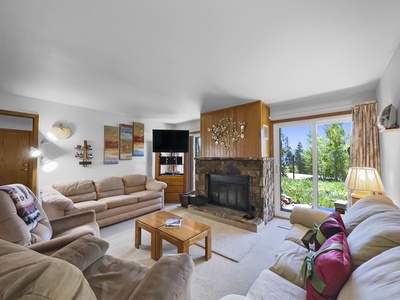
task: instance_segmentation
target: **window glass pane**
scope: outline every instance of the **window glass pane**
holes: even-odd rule
[[[349,154],[351,127],[351,122],[344,123],[329,123],[319,124],[317,127],[318,151],[318,207],[324,209],[334,211],[334,202],[337,200],[347,200],[347,191],[343,184],[345,180],[349,166]]]
[[[306,125],[308,126],[300,126],[281,128],[279,133],[280,139],[280,160],[281,198],[280,200],[281,210],[287,211],[291,211],[294,205],[300,205],[308,207],[312,207],[313,200],[312,161],[312,138],[311,134],[312,130],[312,126]]]

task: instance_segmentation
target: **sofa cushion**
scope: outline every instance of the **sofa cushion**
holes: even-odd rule
[[[344,232],[339,232],[331,237],[321,246],[320,250],[314,253],[305,260],[302,271],[303,278],[306,278],[306,283],[307,299],[336,299],[337,296],[350,275],[352,270],[351,268],[350,253],[346,237]]]
[[[303,244],[305,245],[307,249],[310,249],[310,245],[314,243],[314,251],[318,251],[323,243],[329,238],[337,233],[341,232],[346,233],[346,229],[343,223],[342,217],[341,217],[340,213],[335,211],[324,220],[322,222],[320,225],[315,224],[315,226],[309,229],[302,239]]]
[[[380,213],[370,217],[357,226],[348,237],[348,241],[352,259],[353,269],[355,269],[370,259],[387,250],[394,247],[400,246],[400,211],[392,212]]]
[[[251,287],[246,296],[250,299],[256,299],[281,300],[285,299],[296,300],[304,300],[306,296],[306,291],[302,288],[285,279],[273,272],[269,270],[263,270],[257,278]]]
[[[58,191],[65,196],[71,199],[75,203],[79,202],[92,200],[96,200],[96,193],[94,184],[92,180],[71,180],[69,181],[65,181],[53,184],[52,187]]]
[[[122,177],[123,182],[125,191],[125,194],[129,194],[135,192],[146,190],[146,184],[147,176],[139,174],[134,174],[130,175],[127,175]]]
[[[124,187],[123,182],[121,177],[106,177],[108,178],[99,179],[95,180],[94,183],[96,188],[97,196],[98,199],[120,195],[124,195]]]
[[[392,200],[386,196],[382,195],[372,195],[363,198],[356,202],[346,213],[343,218],[347,233],[349,236],[353,230],[362,222],[372,216],[377,214],[394,211],[399,211],[399,208],[393,204]]]
[[[131,204],[137,203],[139,202],[138,197],[131,195],[118,195],[116,196],[108,197],[100,199],[96,202],[100,202],[101,203],[106,204],[108,210],[109,209],[124,206]]]
[[[141,202],[154,199],[161,197],[162,197],[162,192],[151,191],[149,190],[143,190],[145,191],[141,191],[128,194],[131,196],[137,197],[139,202]]]
[[[308,256],[309,252],[307,249],[289,240],[285,240],[278,250],[275,255],[275,260],[269,269],[273,272],[279,275],[289,281],[302,288],[305,288],[304,282],[301,276],[301,270],[304,260]]]
[[[86,235],[76,240],[52,254],[51,256],[57,258],[64,260],[74,265],[82,271],[86,270],[88,267],[100,258],[105,254],[109,247],[109,243],[103,240],[90,235]]]
[[[400,259],[400,247],[396,247],[385,251],[366,262],[353,272],[344,286],[338,296],[338,300],[359,299],[367,300],[386,299],[398,299],[400,292]]]
[[[75,203],[75,208],[77,208],[80,210],[78,211],[83,211],[94,210],[96,213],[101,212],[107,210],[107,205],[108,204],[97,201],[91,200],[93,201],[87,201],[83,202]],[[68,215],[68,212],[67,213]]]

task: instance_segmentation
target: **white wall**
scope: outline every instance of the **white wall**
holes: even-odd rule
[[[351,110],[353,105],[360,102],[371,100],[376,100],[376,95],[375,91],[377,82],[372,82],[365,85],[318,95],[276,103],[267,104],[270,106],[270,119],[275,120],[308,116],[313,115],[332,113],[347,110]]]
[[[137,173],[154,176],[154,155],[152,152],[152,128],[171,128],[171,125],[169,125],[151,120],[132,118],[127,115],[118,115],[40,100],[14,95],[0,91],[0,109],[37,114],[39,115],[39,143],[43,139],[54,124],[62,123],[69,126],[72,130],[72,136],[68,139],[45,143],[39,146],[45,156],[58,162],[58,168],[52,172],[48,173],[43,172],[39,166],[38,174],[38,187],[60,181],[72,179],[86,178],[91,179]],[[104,125],[118,126],[121,123],[130,124],[133,122],[139,122],[144,123],[145,129],[145,153],[143,157],[133,157],[132,160],[119,161],[117,165],[103,165],[104,138]],[[82,143],[86,139],[93,149],[93,156],[92,165],[85,167],[79,166],[79,160],[75,158],[75,146]]]
[[[199,132],[200,130],[200,119],[194,119],[196,120],[186,121],[188,122],[179,123],[175,125],[175,129],[180,130],[188,130],[191,132]]]
[[[382,179],[386,189],[386,194],[400,207],[400,183],[399,179],[400,161],[400,130],[390,132],[384,132],[380,134]],[[377,97],[380,112],[386,105],[393,104],[398,111],[397,119],[400,124],[399,112],[400,110],[400,45],[394,54],[381,78],[377,88]]]

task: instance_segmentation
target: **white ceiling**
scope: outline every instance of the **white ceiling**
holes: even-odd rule
[[[0,0],[0,90],[19,95],[118,113],[128,113],[133,116],[155,119],[169,123],[176,123],[199,118],[200,113],[262,99],[269,106],[277,102],[306,97],[349,88],[377,83],[400,41],[400,0],[394,0],[223,0],[114,0],[40,0]]]

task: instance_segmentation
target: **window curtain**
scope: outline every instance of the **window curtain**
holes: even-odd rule
[[[352,123],[353,121],[350,155],[350,166],[355,167],[371,167],[377,169],[380,175],[380,157],[379,134],[379,130],[377,124],[378,110],[377,101],[370,101],[357,104],[353,107],[352,116]]]

